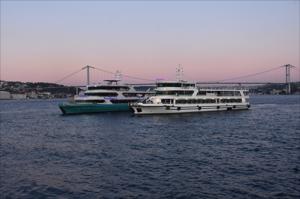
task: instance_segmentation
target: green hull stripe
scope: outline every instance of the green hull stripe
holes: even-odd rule
[[[125,111],[129,111],[130,109],[129,105],[126,103],[121,103],[119,104],[60,104],[59,107],[63,113],[64,114],[74,114],[89,113],[108,112]]]

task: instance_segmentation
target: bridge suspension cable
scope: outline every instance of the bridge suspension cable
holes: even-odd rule
[[[67,79],[72,76],[82,71],[84,69],[79,69],[81,70],[78,70],[60,79],[54,82],[57,84],[60,83],[66,79]]]
[[[122,74],[123,77],[127,77],[127,78],[139,80],[144,81],[156,81],[154,80],[153,80],[142,78],[137,77],[125,74]],[[111,71],[105,70],[103,69],[98,67],[94,67],[94,69],[107,73],[111,74],[115,74],[116,73]]]
[[[228,81],[237,80],[239,79],[252,77],[256,76],[273,71],[278,70],[282,68],[282,66],[278,66],[273,68],[263,71],[246,75],[230,78],[217,81],[214,82],[224,82],[224,83]],[[76,71],[70,74],[69,74],[62,78],[54,82],[57,83],[61,83],[61,82],[75,75],[83,70],[84,70],[88,67],[84,67],[79,70]],[[122,74],[123,77],[128,77],[126,78],[134,79],[142,81],[147,81],[154,82],[157,80],[142,78],[133,76],[125,74]],[[115,74],[115,72],[114,72],[97,67],[89,67],[92,69],[100,71],[106,73],[111,74]]]
[[[75,75],[83,70],[87,69],[87,67],[85,67],[81,68],[81,69],[71,73],[56,81],[54,83],[58,84],[59,83],[60,83],[65,80]],[[149,81],[153,82],[156,81],[151,79],[141,78],[125,74],[122,74],[123,77],[128,77],[126,78],[134,79],[142,81]],[[114,74],[116,73],[108,70],[107,70],[97,67],[90,67],[88,68],[96,70],[106,73],[110,74]]]
[[[282,66],[278,66],[264,71],[259,72],[246,75],[236,77],[232,78],[225,79],[217,81],[215,82],[223,82],[235,80],[246,78],[251,77],[257,76],[262,74],[266,73],[280,69],[281,69]]]

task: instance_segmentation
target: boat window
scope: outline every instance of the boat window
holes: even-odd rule
[[[176,102],[176,104],[186,104],[186,100],[184,99],[177,99]]]
[[[204,100],[202,99],[197,99],[197,103],[201,103],[199,104],[204,103]]]
[[[247,96],[249,95],[249,91],[243,91],[243,93],[246,97]]]
[[[170,104],[171,103],[171,99],[161,99],[161,103],[164,104]]]
[[[233,96],[238,95],[238,91],[218,91],[217,94],[219,96]]]
[[[195,87],[195,84],[193,83],[189,83],[173,82],[160,82],[162,83],[157,83],[157,87]]]
[[[94,86],[90,86],[89,85],[88,90],[97,90],[102,88]]]
[[[242,101],[242,99],[232,99],[232,103],[241,103]]]
[[[206,91],[198,91],[197,95],[204,95],[205,96],[206,95]]]
[[[145,95],[145,93],[124,93],[122,94],[126,97],[138,97],[136,96],[140,97],[144,97]]]
[[[199,103],[216,103],[216,99],[199,99]]]
[[[204,91],[206,92],[206,96],[214,96],[218,95],[217,91]]]
[[[118,96],[118,93],[106,93],[103,92],[99,93],[85,93],[85,95],[90,96],[94,96],[109,97],[113,97]]]
[[[234,95],[237,96],[241,96],[241,95],[240,91],[234,91]]]
[[[157,83],[157,87],[181,87],[182,85],[182,83]]]
[[[226,96],[234,96],[235,94],[235,92],[233,91],[225,91],[224,94]]]
[[[216,103],[216,100],[214,99],[208,99],[208,103]]]
[[[180,94],[189,96],[193,95],[194,91],[184,91]]]
[[[221,103],[241,103],[242,101],[242,99],[221,99],[221,101],[220,99]]]
[[[134,93],[124,93],[122,94],[126,97],[136,97],[136,94]]]
[[[167,95],[167,92],[161,91],[156,91],[156,95]]]
[[[153,104],[153,101],[150,99],[145,99],[146,103],[151,104]]]
[[[227,99],[221,99],[221,101],[220,99],[221,103],[226,103],[227,101]]]
[[[185,83],[181,86],[186,87],[195,87],[195,84]]]

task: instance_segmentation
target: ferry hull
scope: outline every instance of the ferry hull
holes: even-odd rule
[[[75,104],[67,103],[65,104],[60,104],[59,107],[63,114],[76,114],[93,113],[110,112],[129,111],[130,109],[129,105],[127,103],[113,104],[87,104],[89,103],[83,104],[79,104],[73,103]]]
[[[132,105],[132,108],[134,112],[134,114],[138,115],[153,114],[168,114],[189,113],[203,112],[218,111],[223,111],[242,110],[246,110],[250,108],[250,104],[238,104],[234,105],[219,105],[211,106],[213,105],[201,106],[162,106],[164,105],[158,106],[153,105],[148,106],[138,105]]]

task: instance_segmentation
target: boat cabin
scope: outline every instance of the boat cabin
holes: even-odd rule
[[[118,85],[118,82],[121,80],[105,80],[103,81],[107,83],[103,85],[99,85],[89,86],[88,85],[87,90],[107,90],[122,91],[126,91],[130,90],[130,87],[126,85]]]

